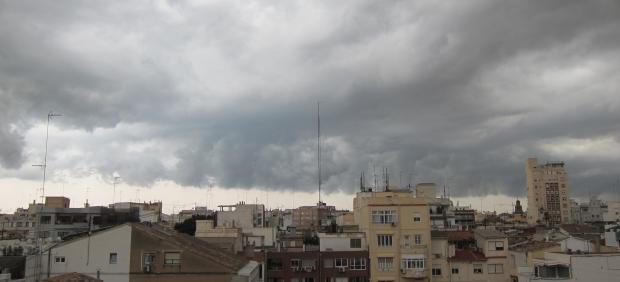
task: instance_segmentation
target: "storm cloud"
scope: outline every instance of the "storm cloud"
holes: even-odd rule
[[[36,178],[31,165],[42,161],[46,113],[53,111],[64,114],[51,122],[49,168],[55,177],[78,177],[97,173],[108,179],[117,170],[129,184],[148,186],[159,180],[170,180],[184,186],[208,186],[286,190],[308,190],[316,186],[316,101],[321,101],[323,180],[326,191],[355,191],[361,170],[368,174],[389,167],[392,183],[405,185],[410,182],[431,181],[449,185],[451,195],[524,194],[524,162],[527,157],[566,161],[575,195],[610,192],[620,172],[620,3],[616,1],[206,1],[159,1],[77,2],[0,1],[0,177]]]

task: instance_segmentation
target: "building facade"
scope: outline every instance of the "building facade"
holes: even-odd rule
[[[355,220],[359,227],[359,230],[365,233],[368,243],[370,262],[371,281],[430,281],[431,270],[430,252],[431,238],[430,215],[428,202],[425,197],[415,197],[413,191],[407,190],[390,190],[381,192],[362,191],[357,193],[353,203]]]
[[[319,245],[305,245],[300,248],[281,248],[267,252],[267,260],[266,281],[273,282],[287,281],[298,282],[314,281],[363,282],[369,281],[369,269],[368,246],[363,232],[347,232],[345,233],[318,233]]]
[[[545,164],[539,164],[537,158],[528,158],[525,165],[526,182],[528,202],[527,217],[528,224],[545,224],[553,226],[564,223],[570,223],[571,219],[569,200],[570,193],[568,176],[565,170],[563,162],[549,162]]]
[[[29,256],[26,264],[26,281],[35,281],[72,272],[80,273],[106,281],[116,282],[127,281],[259,281],[259,269],[257,263],[226,252],[190,236],[163,229],[159,226],[134,223],[127,223],[86,235],[80,236],[50,247],[41,255]]]

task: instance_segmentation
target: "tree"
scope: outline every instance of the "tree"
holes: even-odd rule
[[[175,224],[174,228],[177,232],[189,234],[189,235],[193,236],[195,235],[196,227],[196,220],[201,220],[210,219],[206,216],[202,215],[194,215],[190,218],[185,220],[181,223],[179,223]]]

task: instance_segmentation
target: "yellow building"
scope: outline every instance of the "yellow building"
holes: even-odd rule
[[[570,222],[569,189],[568,177],[563,162],[549,162],[545,164],[538,164],[537,158],[528,158],[525,165],[528,204],[527,215],[527,220],[529,224],[541,224],[556,225]]]
[[[413,191],[408,190],[392,190],[383,192],[358,192],[354,200],[354,212],[355,222],[366,235],[369,250],[371,281],[430,281],[430,269],[431,265],[430,256],[431,236],[429,207],[426,199],[414,197]]]

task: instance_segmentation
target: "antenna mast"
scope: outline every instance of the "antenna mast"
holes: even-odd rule
[[[318,190],[319,206],[321,203],[321,158],[320,137],[320,104],[321,103],[317,102],[317,158],[318,178]]]

